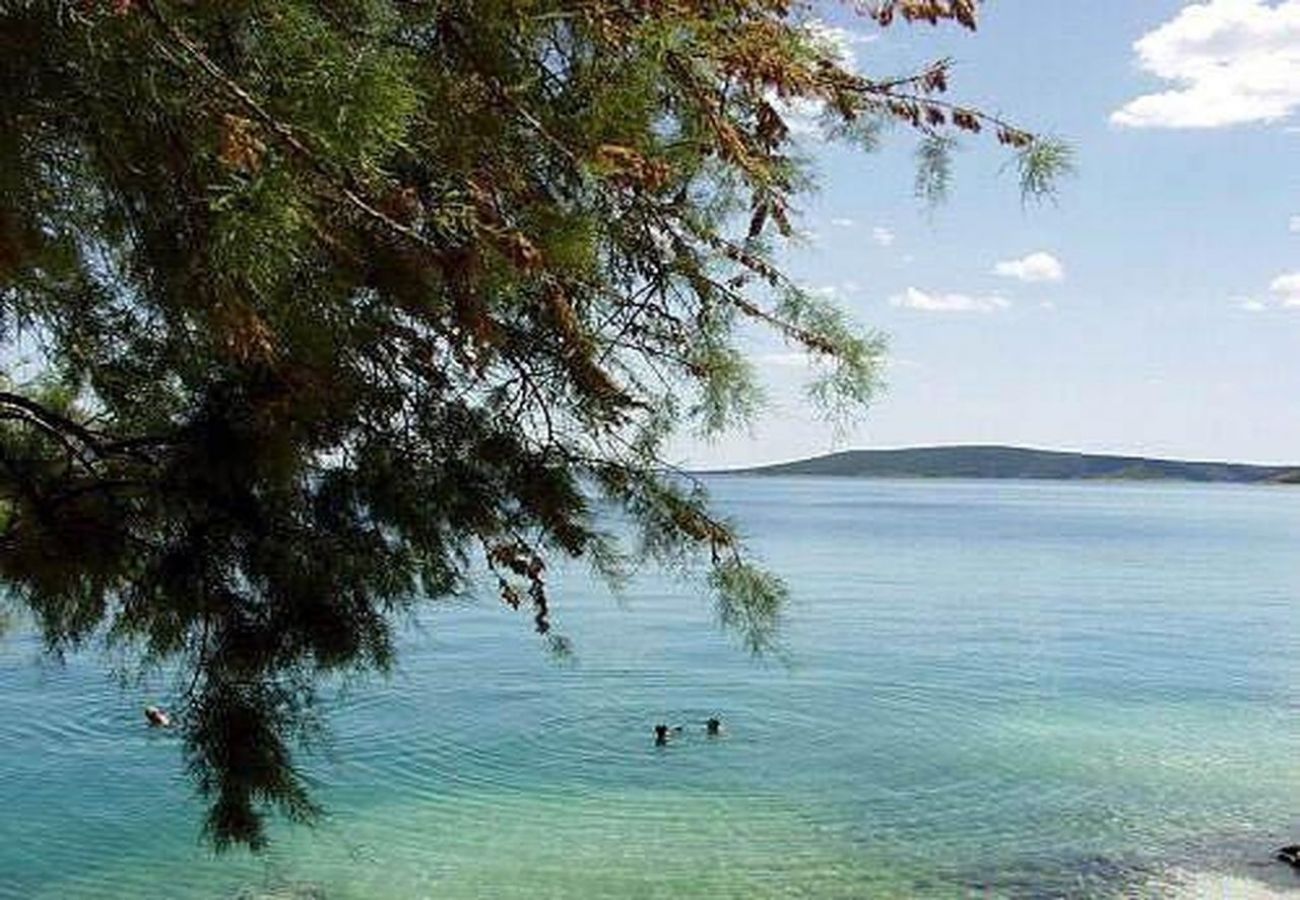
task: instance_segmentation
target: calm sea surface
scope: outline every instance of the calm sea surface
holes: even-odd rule
[[[757,551],[793,585],[782,660],[754,661],[716,629],[708,596],[693,582],[645,573],[618,599],[578,571],[555,573],[555,622],[577,651],[562,663],[542,649],[526,615],[506,611],[490,595],[429,607],[407,634],[398,673],[352,685],[331,701],[332,740],[308,765],[330,815],[315,831],[277,826],[269,853],[213,858],[197,841],[201,810],[182,774],[179,741],[144,727],[141,706],[165,696],[166,684],[122,687],[111,675],[115,660],[95,652],[50,664],[22,631],[0,640],[0,897],[8,898],[915,897],[1230,896],[1255,880],[1300,890],[1300,881],[1268,859],[1271,847],[1300,839],[1300,489],[1124,485],[725,478],[711,483],[718,506],[742,522]],[[649,728],[660,720],[689,726],[674,746],[653,748]],[[700,721],[716,712],[729,731],[709,741]]]

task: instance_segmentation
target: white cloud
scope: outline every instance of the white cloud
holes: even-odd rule
[[[889,301],[892,306],[930,312],[955,312],[990,313],[1006,309],[1011,305],[1009,300],[999,295],[976,296],[957,293],[929,293],[909,286],[904,293],[891,297]]]
[[[892,246],[896,238],[895,234],[891,229],[881,226],[877,226],[872,229],[871,237],[874,242],[883,247],[888,247]]]
[[[1282,274],[1273,279],[1269,286],[1270,293],[1272,293],[1280,305],[1286,307],[1300,307],[1300,272]]]
[[[821,102],[804,98],[781,98],[774,93],[767,98],[784,122],[792,136],[821,142],[826,136],[821,123],[821,116],[824,108]]]
[[[1045,252],[1034,252],[1020,259],[998,262],[993,269],[994,274],[1028,283],[1057,282],[1064,280],[1065,272],[1062,263],[1054,256]]]
[[[853,71],[858,71],[858,61],[855,48],[873,42],[878,36],[854,31],[838,26],[831,25],[821,20],[812,20],[805,25],[806,32],[844,68]]]
[[[861,293],[862,287],[860,282],[853,280],[844,280],[837,283],[812,284],[806,283],[800,285],[801,289],[811,296],[829,300],[842,300],[855,294]]]
[[[1263,300],[1255,297],[1239,296],[1231,298],[1232,303],[1242,309],[1254,312],[1262,311],[1271,307],[1300,308],[1300,272],[1292,272],[1279,275],[1270,282],[1268,291],[1271,296],[1269,300]]]
[[[854,219],[842,217],[840,218],[834,218],[830,219],[830,225],[843,228],[852,228],[855,224]]]
[[[1252,122],[1272,122],[1286,118],[1300,106],[1300,0],[1206,0],[1184,6],[1173,18],[1133,43],[1141,68],[1172,84],[1167,91],[1139,96],[1111,114],[1111,123],[1125,127],[1212,128]]]
[[[752,358],[758,365],[780,368],[807,368],[811,366],[813,361],[807,352],[801,351],[791,351],[787,352],[775,352],[760,354]]]
[[[1289,218],[1288,226],[1290,233],[1300,233],[1300,215],[1294,215]]]

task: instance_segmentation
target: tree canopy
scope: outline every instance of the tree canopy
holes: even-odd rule
[[[775,259],[809,175],[791,136],[790,116],[814,114],[826,137],[870,146],[890,128],[918,139],[918,191],[930,198],[942,193],[955,134],[983,132],[1015,156],[1025,191],[1040,194],[1068,160],[1060,145],[947,99],[948,63],[878,78],[847,69],[810,4],[774,0],[0,0],[0,583],[58,651],[102,636],[135,652],[144,664],[177,666],[179,717],[189,769],[209,806],[207,832],[217,845],[264,843],[267,812],[308,820],[317,810],[295,765],[294,749],[311,728],[314,687],[325,673],[387,667],[396,625],[413,603],[453,592],[477,565],[491,571],[503,599],[549,636],[548,560],[578,557],[614,580],[630,559],[705,566],[723,619],[757,649],[769,642],[784,588],[746,558],[732,525],[710,513],[702,490],[663,464],[664,441],[681,428],[710,434],[744,422],[761,397],[738,337],[749,324],[771,329],[821,362],[809,391],[831,417],[862,409],[876,390],[884,342],[784,275]],[[863,27],[889,27],[894,20],[975,28],[975,0],[884,0],[859,11]],[[600,511],[610,506],[636,525],[635,540],[614,540]]]

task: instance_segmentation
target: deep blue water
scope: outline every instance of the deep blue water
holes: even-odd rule
[[[504,609],[491,595],[430,605],[405,635],[398,673],[349,685],[329,702],[332,740],[309,764],[330,816],[315,830],[277,826],[267,855],[213,858],[198,841],[200,808],[183,776],[176,737],[144,728],[141,706],[166,696],[168,682],[123,686],[110,675],[118,661],[93,651],[55,665],[21,629],[0,641],[0,897],[946,897],[1243,896],[1257,880],[1285,892],[1300,883],[1268,858],[1271,847],[1300,838],[1300,491],[1285,488],[996,482],[901,482],[734,478],[712,480],[717,505],[742,523],[756,550],[792,584],[780,659],[753,660],[717,628],[707,592],[691,580],[645,572],[619,598],[576,569],[554,578],[555,626],[574,642],[575,657],[559,662],[540,646],[527,616]],[[650,745],[651,724],[681,721],[688,730],[668,749]],[[698,723],[716,712],[728,726],[723,739],[707,740]]]

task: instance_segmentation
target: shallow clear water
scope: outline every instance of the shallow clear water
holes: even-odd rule
[[[706,594],[693,584],[647,573],[617,600],[578,572],[561,573],[554,587],[557,628],[575,641],[576,657],[559,663],[541,649],[527,619],[485,599],[431,607],[407,636],[397,675],[352,686],[332,703],[333,742],[310,766],[331,816],[315,830],[278,827],[267,855],[212,858],[197,841],[199,808],[182,776],[176,738],[146,729],[139,709],[156,696],[107,677],[113,661],[90,652],[60,665],[39,662],[36,643],[20,634],[0,640],[0,897],[664,897],[1159,896],[1180,891],[1182,873],[1241,872],[1300,889],[1268,856],[1271,847],[1300,837],[1300,492],[1284,488],[727,478],[712,482],[717,504],[743,522],[756,548],[795,588],[785,627],[786,659],[755,662],[715,629]],[[665,749],[650,745],[654,721],[688,723],[683,739]],[[717,712],[729,728],[722,740],[707,740],[699,722]]]

